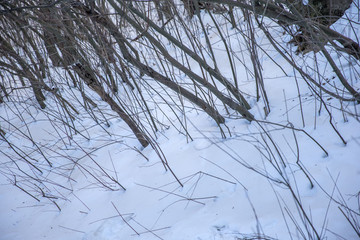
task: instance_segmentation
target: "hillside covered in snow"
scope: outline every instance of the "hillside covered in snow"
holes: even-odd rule
[[[284,239],[359,239],[360,235],[360,8],[358,1],[214,1],[180,1],[62,0],[56,1],[0,1],[0,240],[46,239],[121,240],[134,239],[197,240]]]

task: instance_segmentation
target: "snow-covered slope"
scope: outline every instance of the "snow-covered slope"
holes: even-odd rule
[[[71,191],[62,188],[46,189],[47,197],[36,200],[14,185],[16,177],[9,179],[7,163],[0,161],[0,178],[0,240],[55,239],[113,240],[118,239],[165,239],[169,240],[192,239],[204,240],[225,239],[302,239],[354,239],[359,238],[353,228],[359,227],[360,189],[360,140],[359,105],[343,103],[329,97],[324,97],[331,117],[303,81],[298,80],[300,97],[292,68],[280,57],[274,60],[287,72],[287,77],[280,68],[263,53],[259,53],[271,110],[268,116],[264,116],[264,104],[249,97],[252,107],[251,111],[259,121],[250,123],[231,112],[220,129],[207,115],[192,108],[191,104],[187,103],[184,118],[190,137],[178,131],[166,119],[163,123],[169,126],[158,133],[156,150],[161,151],[162,160],[151,146],[141,150],[133,150],[139,145],[134,139],[122,137],[128,130],[125,124],[115,117],[109,120],[110,127],[99,126],[87,118],[77,122],[84,130],[83,134],[90,137],[86,142],[82,136],[74,135],[75,142],[78,137],[78,145],[67,146],[67,154],[62,161],[60,154],[56,156],[55,173],[42,173],[43,180],[69,187]],[[48,149],[61,149],[62,144],[46,116],[34,109],[23,115],[26,124],[8,112],[13,105],[0,105],[0,115],[12,119],[11,123],[21,129],[28,128],[35,140]],[[255,82],[246,78],[246,70],[237,73],[245,93],[255,93]],[[214,39],[214,48],[220,60],[225,53],[217,35],[209,36]],[[276,58],[274,51],[260,31],[258,40],[262,47]],[[319,66],[327,79],[331,79],[335,75],[325,63]],[[299,61],[303,61],[310,65],[314,55],[310,53],[305,56],[293,56]],[[5,142],[0,142],[0,158],[11,151]],[[219,62],[219,68],[227,75],[231,75],[228,62]],[[343,72],[351,74],[350,68],[360,71],[359,65],[344,65]],[[19,146],[23,140],[16,135],[9,138]],[[358,225],[353,227],[346,218],[351,216]],[[330,123],[331,122],[345,141],[345,145]],[[317,54],[318,62],[325,62],[321,54]],[[359,90],[360,82],[354,78],[354,84]],[[72,157],[77,161],[70,165],[68,157]],[[236,34],[236,30],[229,28],[230,36]],[[239,44],[234,36],[232,48]],[[113,190],[103,186],[100,182],[106,182]],[[54,204],[50,193],[58,196]],[[163,165],[166,160],[171,169]],[[10,124],[2,122],[2,128]]]

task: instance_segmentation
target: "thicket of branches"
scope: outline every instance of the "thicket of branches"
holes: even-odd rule
[[[10,150],[0,149],[5,167],[1,171],[16,186],[38,200],[40,195],[55,203],[52,186],[57,184],[42,173],[50,170],[52,174],[67,176],[76,165],[90,175],[101,185],[110,189],[126,189],[95,162],[96,170],[81,165],[80,160],[90,154],[84,149],[84,156],[71,156],[71,145],[83,150],[80,139],[91,139],[79,120],[90,119],[106,131],[110,119],[119,118],[126,123],[131,133],[119,134],[125,137],[134,136],[142,147],[150,146],[156,150],[166,169],[171,169],[156,143],[157,132],[166,127],[162,119],[168,116],[163,109],[173,114],[178,121],[167,121],[191,140],[191,133],[187,131],[185,107],[189,104],[194,108],[204,112],[217,124],[224,135],[226,118],[235,115],[252,122],[259,122],[250,111],[252,100],[262,101],[265,117],[271,110],[262,73],[262,66],[258,56],[259,52],[273,58],[256,42],[256,32],[261,31],[278,54],[292,66],[294,72],[302,77],[315,97],[332,118],[324,97],[338,98],[342,106],[352,106],[359,103],[360,95],[355,83],[359,76],[360,47],[356,30],[349,34],[352,38],[329,27],[340,18],[350,24],[359,24],[359,19],[348,19],[345,13],[353,1],[309,1],[305,4],[296,0],[283,1],[271,0],[244,1],[222,0],[166,0],[141,1],[101,0],[12,0],[0,2],[0,104],[7,106],[8,116],[1,116],[0,138]],[[56,129],[59,147],[55,152],[53,146],[36,141],[27,126],[34,118],[34,109]],[[312,66],[295,61],[296,57],[287,43],[296,44],[296,54],[308,54],[321,53],[337,77],[331,81],[320,73],[316,59]],[[204,13],[213,22],[212,31],[219,37],[226,52],[226,60],[219,58],[214,52],[212,40],[208,37],[209,29],[203,22]],[[232,36],[222,27],[228,23],[238,32],[237,39],[245,42],[244,50],[251,60],[250,65],[230,44]],[[239,68],[245,68],[249,79],[255,82],[254,94],[244,91],[237,73]],[[337,59],[346,59],[353,65],[348,72],[344,72],[342,62]],[[219,61],[228,61],[230,71],[219,69]],[[356,111],[349,111],[344,107],[345,114],[358,118]],[[57,158],[67,159],[72,164],[60,165]],[[15,119],[24,123],[21,127],[14,124]],[[281,33],[285,33],[284,41],[279,42]],[[202,33],[205,38],[205,43],[198,38]],[[21,138],[22,146],[13,143]],[[345,142],[334,126],[339,138]]]

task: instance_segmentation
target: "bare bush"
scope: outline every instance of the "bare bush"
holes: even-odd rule
[[[312,222],[285,170],[287,163],[266,126],[275,126],[292,131],[296,143],[296,132],[304,133],[327,154],[326,150],[302,128],[306,125],[303,112],[299,81],[305,81],[313,97],[319,112],[324,108],[329,117],[329,122],[343,144],[347,142],[333,123],[332,106],[325,100],[331,98],[339,100],[344,120],[350,116],[358,120],[357,105],[360,101],[358,82],[359,76],[360,47],[356,30],[347,35],[331,27],[334,22],[341,21],[352,27],[352,20],[344,14],[353,1],[348,1],[340,7],[337,1],[321,1],[329,4],[325,7],[318,1],[267,1],[263,0],[251,1],[216,0],[164,1],[77,0],[73,1],[16,0],[0,2],[0,103],[6,115],[1,116],[0,138],[3,142],[0,146],[2,173],[15,186],[39,202],[43,197],[58,207],[57,200],[67,200],[60,190],[71,192],[72,174],[75,168],[92,178],[92,184],[111,190],[126,190],[115,176],[92,157],[93,153],[108,145],[119,144],[140,151],[148,146],[154,149],[166,170],[170,171],[178,183],[182,185],[156,142],[159,133],[171,125],[191,141],[192,135],[187,126],[187,108],[206,113],[218,127],[223,137],[233,134],[225,125],[228,118],[240,118],[259,127],[260,137],[255,139],[257,149],[266,159],[278,176],[273,178],[266,172],[258,171],[263,176],[286,187],[292,195],[302,220],[302,227],[296,222],[300,232],[307,230],[308,238],[321,239],[321,234]],[[287,75],[294,75],[301,110],[302,126],[294,126],[287,118],[286,123],[270,123],[264,120],[272,112],[264,77],[261,56],[265,56]],[[32,123],[42,121],[53,129],[48,143],[40,142]],[[92,135],[93,131],[84,121],[92,122],[93,126],[106,135],[105,141],[94,148],[84,146],[87,141],[101,139]],[[107,130],[114,119],[120,119],[128,129],[115,135]],[[352,226],[359,225],[350,208],[342,207],[342,212]],[[276,55],[292,67],[292,73],[287,72],[273,59]],[[218,36],[225,54],[220,55],[209,33]],[[262,46],[257,40],[258,33],[267,38],[268,47]],[[241,83],[247,80],[255,83],[255,89],[242,88]],[[295,163],[313,185],[312,180],[297,158]],[[259,114],[251,109],[256,100],[263,108]],[[229,69],[219,69],[220,61],[226,61]],[[227,24],[231,24],[235,35],[222,27]],[[211,26],[204,23],[204,15],[212,20]],[[239,47],[234,47],[230,41],[236,37]],[[323,72],[335,72],[334,77],[324,76]],[[80,149],[81,154],[73,155],[73,149]],[[320,66],[319,53],[326,63]],[[239,70],[246,72],[246,76],[239,76]],[[14,144],[21,138],[21,145]],[[60,185],[55,179],[62,178]],[[84,157],[91,160],[83,163]],[[288,43],[296,45],[295,50]]]

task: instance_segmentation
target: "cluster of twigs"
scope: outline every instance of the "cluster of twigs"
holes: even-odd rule
[[[276,64],[264,47],[258,44],[256,35],[261,31],[272,47],[293,69],[295,76],[300,76],[306,83],[320,107],[325,109],[329,117],[329,122],[343,143],[347,144],[334,125],[330,107],[324,99],[330,97],[340,101],[345,120],[347,116],[360,117],[356,110],[350,111],[348,106],[357,104],[360,100],[359,90],[354,82],[359,76],[358,70],[360,55],[359,43],[330,28],[331,23],[318,20],[324,17],[315,6],[300,4],[296,1],[264,1],[202,0],[177,1],[65,0],[52,1],[40,0],[0,1],[0,103],[7,115],[1,116],[0,134],[1,144],[2,167],[1,172],[17,187],[38,201],[41,196],[56,204],[56,199],[67,197],[53,194],[57,186],[71,192],[72,172],[75,167],[92,178],[97,185],[112,190],[126,189],[123,185],[92,157],[93,152],[111,144],[126,144],[115,140],[107,129],[112,119],[120,118],[131,131],[118,135],[122,138],[133,136],[143,148],[150,146],[156,151],[165,169],[171,172],[179,184],[183,184],[170,167],[156,140],[157,134],[170,124],[187,137],[192,138],[187,126],[186,113],[189,107],[205,112],[218,126],[224,137],[226,117],[236,115],[250,122],[256,122],[263,133],[260,145],[268,152],[263,156],[272,156],[268,160],[283,179],[277,180],[290,190],[296,202],[305,225],[314,238],[321,238],[301,204],[299,197],[283,172],[286,163],[276,145],[264,127],[267,123],[255,118],[251,110],[251,100],[263,101],[265,118],[272,110],[262,72],[263,68],[259,53],[268,57]],[[286,46],[286,41],[280,42],[279,33],[283,32],[302,48],[298,52],[321,52],[336,76],[333,82],[320,73],[318,61],[314,60],[314,66],[296,61],[297,57]],[[81,143],[93,139],[81,122],[85,119],[90,120],[110,137],[107,143],[94,149],[86,149]],[[39,115],[52,126],[54,137],[53,145],[37,142],[29,125],[34,121],[39,121]],[[245,69],[247,79],[255,82],[255,91],[247,92],[241,88],[240,69]],[[219,58],[210,34],[216,34],[225,52],[225,57]],[[69,186],[57,184],[50,176],[62,176],[70,182]],[[354,65],[346,73],[337,56],[348,60]],[[290,124],[273,123],[293,131],[304,131]],[[300,90],[296,78],[302,121],[305,127]],[[230,24],[237,33],[234,37],[222,26]],[[237,48],[230,44],[234,38],[246,44]],[[228,61],[229,71],[218,68],[220,62]],[[203,12],[210,17],[211,29],[204,23]],[[80,149],[83,154],[76,156],[70,155],[73,148]],[[311,178],[297,160],[297,164],[312,184]],[[348,221],[354,224],[353,217],[342,210]],[[84,158],[90,159],[92,165],[82,164]],[[305,132],[309,137],[327,153],[324,148]],[[264,172],[258,172],[270,179]],[[22,145],[14,144],[20,140]]]

